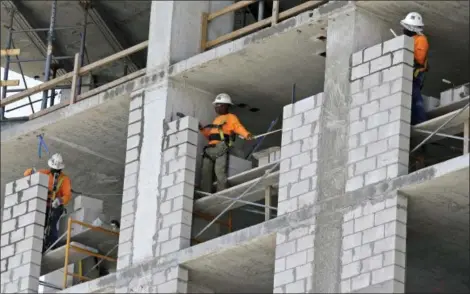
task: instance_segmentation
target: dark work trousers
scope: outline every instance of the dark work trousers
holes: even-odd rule
[[[63,204],[55,208],[50,207],[52,206],[48,202],[45,219],[46,222],[43,252],[47,250],[59,237],[59,230],[58,226],[59,226],[58,222],[64,210]],[[48,229],[49,226],[49,231]]]
[[[424,106],[424,100],[421,93],[421,90],[423,86],[424,78],[424,72],[420,72],[413,80],[412,93],[412,98],[411,121],[411,125],[415,125],[426,121],[426,112]]]

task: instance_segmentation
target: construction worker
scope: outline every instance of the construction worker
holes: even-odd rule
[[[423,98],[421,94],[421,90],[424,82],[424,74],[428,69],[428,56],[429,45],[426,36],[422,34],[424,25],[422,17],[418,12],[410,12],[400,23],[403,27],[403,33],[408,36],[414,38],[414,65],[413,76],[412,99],[412,111],[411,124],[413,125],[421,123],[426,120],[426,115]]]
[[[204,148],[201,185],[201,190],[208,193],[212,193],[213,171],[217,179],[217,191],[220,191],[228,187],[227,178],[227,170],[228,154],[232,145],[235,135],[239,135],[246,140],[253,140],[252,134],[248,132],[240,122],[237,116],[229,112],[229,108],[233,104],[229,95],[225,93],[218,94],[213,103],[215,110],[218,115],[214,120],[212,124],[204,127],[199,124],[199,128],[202,133],[209,141],[208,145]]]
[[[49,176],[48,188],[49,188],[46,211],[45,237],[43,249],[43,252],[53,244],[59,238],[58,226],[58,222],[64,211],[64,207],[70,200],[72,195],[71,182],[68,176],[63,173],[62,170],[65,166],[62,157],[59,153],[55,153],[48,161],[49,170],[45,169],[38,170],[38,172]],[[28,176],[35,172],[34,168],[29,168],[24,172],[24,176]]]

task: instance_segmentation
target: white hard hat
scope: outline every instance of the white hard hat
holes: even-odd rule
[[[217,95],[213,103],[214,104],[228,104],[233,105],[232,100],[231,102],[231,98],[228,94],[224,93],[220,93],[222,94]]]
[[[416,32],[421,32],[423,29],[424,25],[422,17],[419,13],[415,12],[409,12],[405,18],[406,19],[401,20],[400,23],[403,27],[411,31]]]
[[[63,160],[61,154],[57,153],[53,155],[52,156],[48,161],[48,164],[50,168],[54,169],[59,170],[63,169],[65,166],[63,162]]]

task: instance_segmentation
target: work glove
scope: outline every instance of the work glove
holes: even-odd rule
[[[52,207],[55,208],[56,208],[61,205],[62,205],[62,200],[60,198],[56,198],[52,203]]]
[[[252,134],[248,134],[246,138],[246,140],[254,140],[254,136]]]

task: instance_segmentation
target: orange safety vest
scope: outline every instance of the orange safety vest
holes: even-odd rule
[[[428,55],[429,45],[427,39],[424,35],[418,34],[417,34],[413,36],[414,42],[414,66],[413,77],[416,78],[420,72],[424,72],[428,71],[429,67],[428,62]]]

